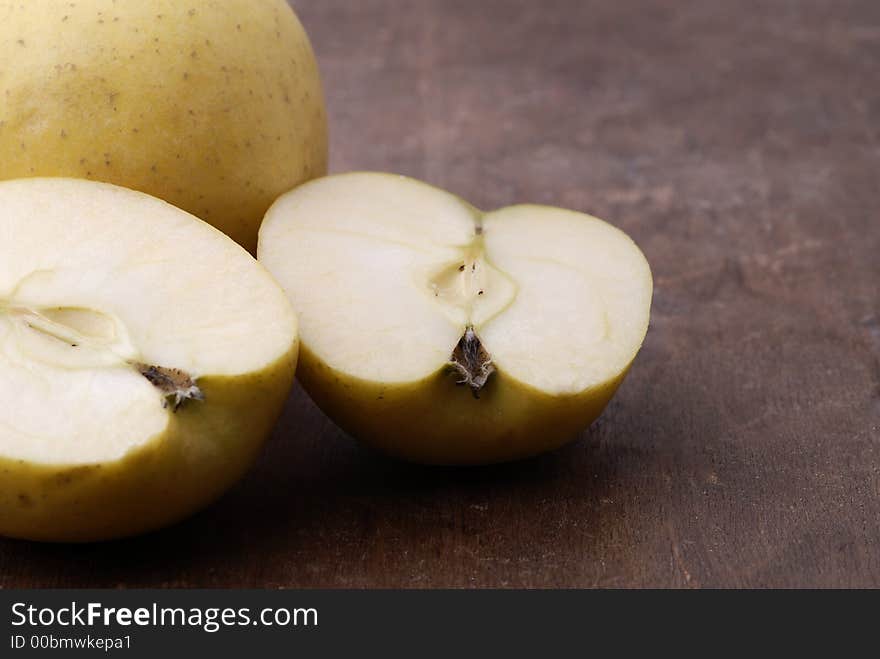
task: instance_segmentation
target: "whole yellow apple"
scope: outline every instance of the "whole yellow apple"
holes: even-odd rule
[[[325,173],[327,165],[326,116],[317,65],[305,31],[284,0],[226,0],[219,2],[168,0],[79,0],[72,2],[29,0],[0,3],[0,179],[42,176],[64,176],[107,181],[155,195],[211,223],[254,253],[258,227],[267,208],[279,194],[302,182]]]

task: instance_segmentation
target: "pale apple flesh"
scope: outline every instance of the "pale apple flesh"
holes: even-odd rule
[[[357,173],[328,177],[303,185],[279,199],[268,212],[260,234],[259,257],[286,290],[299,314],[302,346],[299,378],[317,403],[352,434],[391,454],[418,462],[458,464],[495,462],[528,456],[559,446],[600,415],[640,348],[647,329],[652,291],[650,268],[640,250],[623,232],[596,218],[563,209],[522,205],[483,214],[452,195],[411,179],[385,174]]]
[[[70,179],[29,179],[0,183],[0,401],[0,534],[40,540],[94,540],[133,534],[158,527],[185,516],[216,497],[245,471],[274,423],[292,380],[297,354],[295,315],[281,290],[262,267],[230,238],[186,213],[152,197],[106,184]]]

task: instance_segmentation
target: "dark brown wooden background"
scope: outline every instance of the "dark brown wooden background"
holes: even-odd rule
[[[396,463],[359,448],[320,413],[297,388],[263,457],[250,476],[213,507],[181,525],[140,539],[90,546],[51,546],[0,540],[0,586],[506,586],[880,586],[880,4],[874,0],[640,0],[299,0],[294,3],[313,40],[323,70],[331,118],[334,170],[381,168],[424,178],[487,208],[527,200],[573,207],[612,220],[638,240],[653,267],[656,289],[650,334],[630,376],[600,421],[566,449],[528,462],[480,469],[423,468]]]

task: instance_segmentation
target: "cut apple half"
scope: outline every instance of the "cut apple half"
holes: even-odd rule
[[[147,531],[179,519],[215,498],[245,471],[274,423],[291,384],[297,356],[296,320],[289,302],[265,269],[229,238],[198,219],[156,198],[107,184],[69,179],[29,179],[0,183],[0,434],[0,534],[40,540],[96,540]]]
[[[306,184],[281,197],[268,212],[261,229],[258,256],[286,290],[299,316],[302,347],[299,378],[316,402],[348,432],[400,458],[429,463],[468,464],[503,461],[532,455],[561,445],[598,416],[622,380],[641,345],[648,326],[652,289],[651,273],[643,254],[628,236],[604,221],[574,211],[522,204],[484,214],[449,193],[405,177],[375,173],[351,173],[323,178]]]

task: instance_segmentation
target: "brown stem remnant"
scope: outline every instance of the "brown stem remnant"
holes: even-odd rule
[[[479,398],[479,393],[495,369],[490,355],[483,346],[473,327],[468,327],[465,333],[461,338],[453,351],[450,360],[450,364],[461,377],[456,384],[469,386],[475,398]]]
[[[189,375],[182,370],[138,363],[132,365],[154,386],[162,392],[164,398],[163,407],[171,406],[174,413],[186,400],[204,400],[204,394]]]

